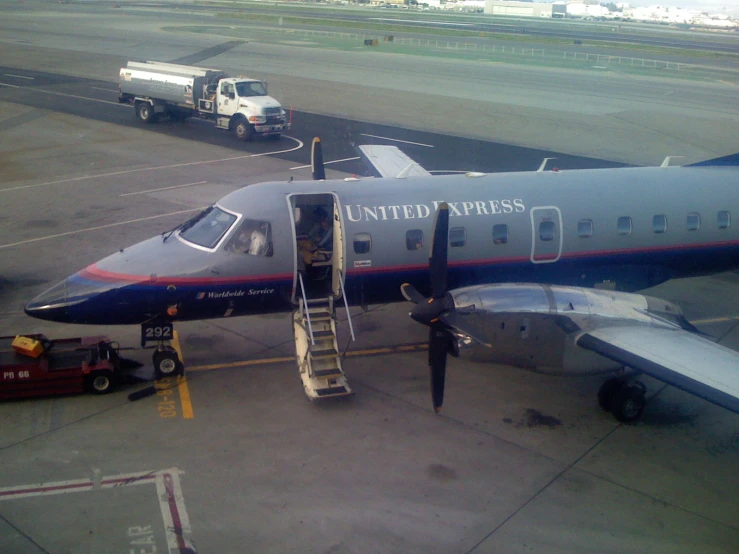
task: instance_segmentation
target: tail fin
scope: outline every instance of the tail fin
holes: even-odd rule
[[[739,166],[739,153],[729,155],[725,156],[691,164],[686,167],[711,166]]]

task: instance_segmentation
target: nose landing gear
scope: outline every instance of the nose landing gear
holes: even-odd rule
[[[146,323],[141,326],[142,333],[141,340],[142,347],[145,347],[147,343],[156,342],[156,348],[152,357],[156,380],[160,379],[184,374],[184,369],[183,358],[178,335],[174,329],[172,323]]]
[[[155,377],[157,380],[182,374],[184,369],[180,354],[174,346],[167,345],[163,340],[157,345],[157,349],[153,355],[153,362],[155,373]]]

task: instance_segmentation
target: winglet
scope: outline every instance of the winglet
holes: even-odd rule
[[[736,153],[725,156],[707,160],[687,165],[686,167],[716,166],[739,166],[739,153]]]

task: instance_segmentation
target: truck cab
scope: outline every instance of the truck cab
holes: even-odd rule
[[[233,131],[240,140],[250,140],[253,135],[262,135],[278,139],[283,131],[289,129],[290,125],[286,120],[286,114],[280,103],[268,95],[266,82],[242,77],[239,78],[226,78],[219,81],[217,88],[216,99],[218,122],[218,126],[223,128],[228,117],[228,128]]]

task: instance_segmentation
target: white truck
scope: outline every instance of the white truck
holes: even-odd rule
[[[133,104],[137,118],[146,123],[155,123],[162,114],[178,120],[194,117],[213,121],[216,127],[232,131],[239,140],[249,141],[256,136],[265,136],[271,139],[279,139],[282,133],[291,128],[286,113],[278,101],[267,95],[267,85],[264,81],[243,77],[234,78],[219,70],[150,61],[142,62],[129,61],[120,71],[119,86],[119,102]]]

